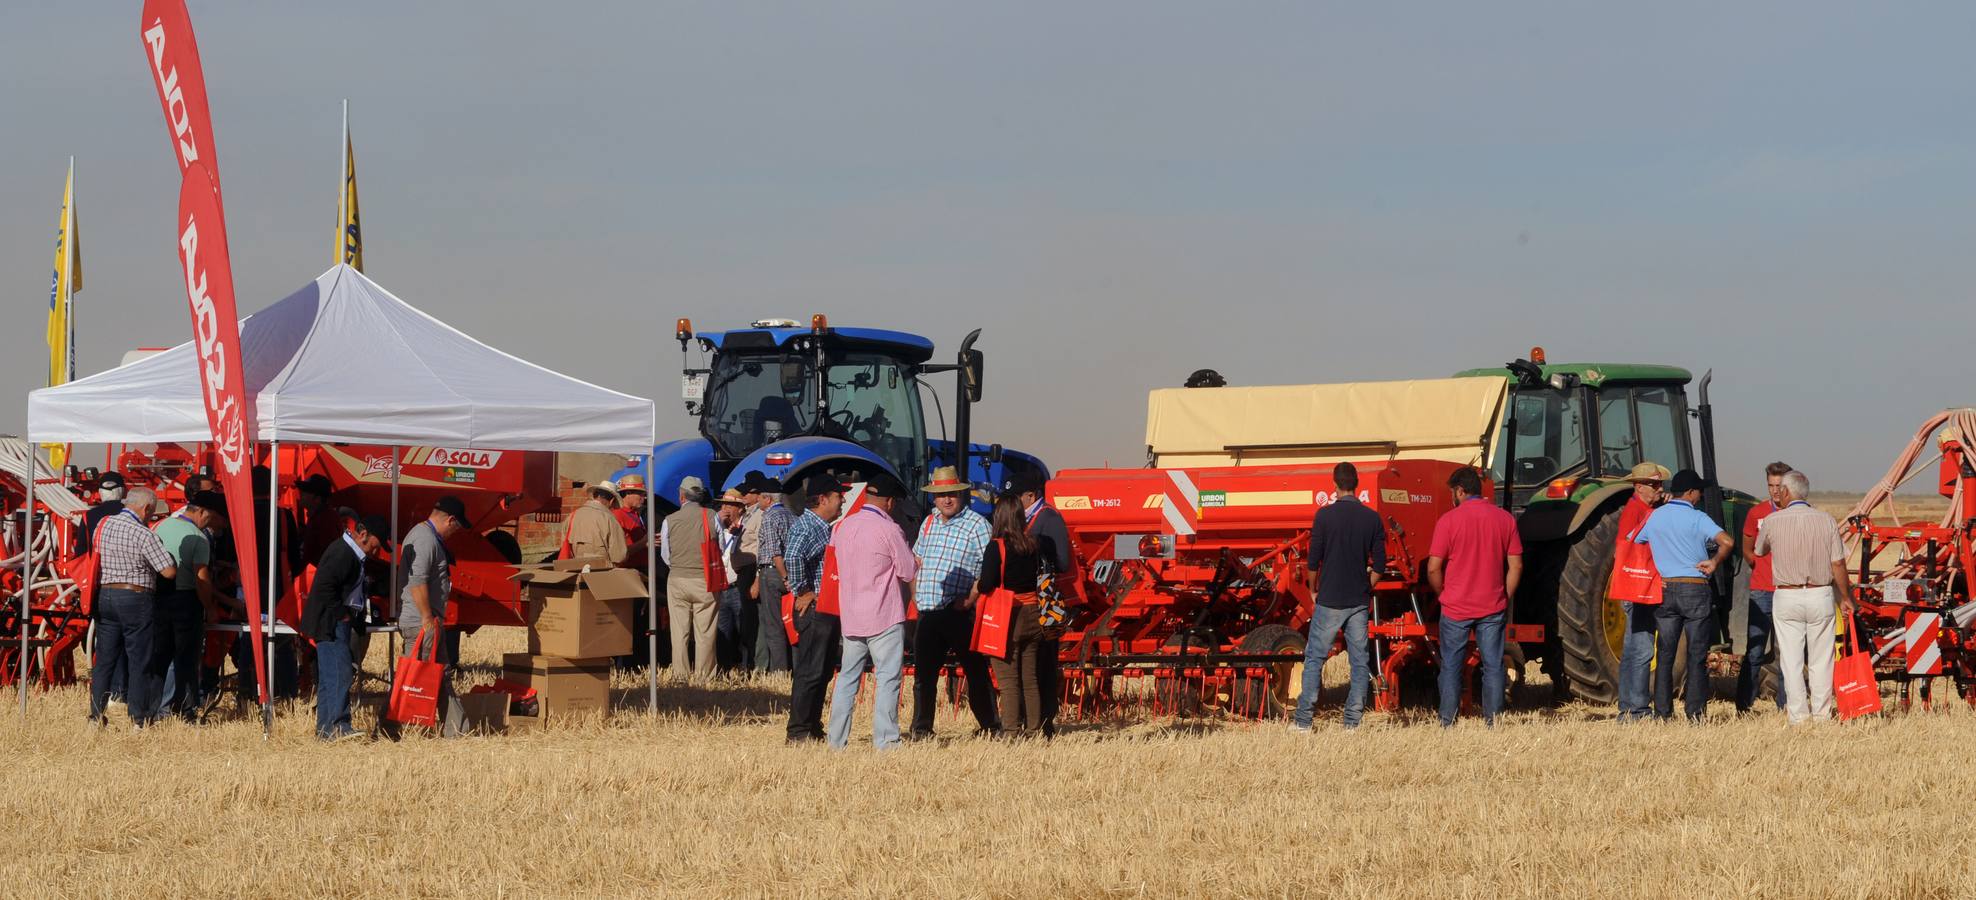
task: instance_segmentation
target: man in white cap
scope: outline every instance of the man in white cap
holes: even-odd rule
[[[613,565],[621,564],[629,553],[626,536],[613,511],[619,495],[611,481],[602,481],[590,485],[588,500],[570,515],[561,559],[601,559]]]
[[[706,561],[711,555],[718,566],[718,527],[708,506],[712,500],[701,478],[689,476],[681,480],[678,496],[679,509],[662,521],[659,552],[669,568],[667,590],[672,656],[671,666],[675,675],[704,681],[714,673],[718,602],[709,585]],[[709,553],[706,546],[711,542],[715,552]]]

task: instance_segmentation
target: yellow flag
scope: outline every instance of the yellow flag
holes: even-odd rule
[[[46,334],[49,351],[49,386],[60,385],[72,380],[75,374],[74,352],[73,295],[82,288],[79,234],[73,202],[73,162],[71,164],[65,186],[61,215],[58,221]],[[66,445],[47,445],[51,465],[59,470],[66,462]]]
[[[339,199],[339,224],[336,242],[337,250],[336,261],[349,265],[361,272],[363,268],[363,254],[353,147],[346,130],[346,157],[342,195]]]

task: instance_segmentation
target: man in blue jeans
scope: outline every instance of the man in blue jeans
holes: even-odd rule
[[[144,670],[151,657],[158,579],[176,580],[177,566],[158,537],[145,524],[142,517],[156,504],[155,493],[146,488],[136,488],[125,494],[123,510],[102,519],[92,543],[99,560],[99,586],[95,609],[94,660],[91,675],[90,719],[100,725],[107,723],[105,712],[110,692],[112,673],[120,667],[128,671],[126,705],[137,730],[146,727],[150,702]]]
[[[1634,541],[1648,545],[1664,585],[1662,602],[1655,613],[1658,628],[1657,657],[1664,662],[1654,670],[1654,716],[1660,720],[1672,719],[1674,660],[1682,637],[1687,639],[1688,653],[1684,712],[1691,722],[1702,721],[1710,691],[1707,667],[1708,650],[1713,638],[1713,589],[1708,579],[1733,551],[1733,543],[1723,528],[1697,507],[1707,485],[1697,473],[1685,469],[1676,473],[1670,486],[1671,499],[1653,513]]]
[[[1789,504],[1783,478],[1794,469],[1787,463],[1778,461],[1766,465],[1765,470],[1769,501],[1752,509],[1745,518],[1742,544],[1744,555],[1750,566],[1747,615],[1746,648],[1740,670],[1735,701],[1739,714],[1752,711],[1760,689],[1763,670],[1771,660],[1773,626],[1773,598],[1776,587],[1770,556],[1752,556],[1749,551],[1755,546],[1761,524],[1769,515]],[[1786,703],[1785,692],[1780,685],[1773,698],[1779,710],[1784,710]]]
[[[315,643],[318,663],[317,738],[327,741],[361,736],[352,728],[350,714],[350,693],[353,677],[352,632],[363,628],[371,590],[366,578],[366,563],[385,546],[391,525],[383,516],[372,515],[365,517],[322,552],[303,612],[302,629]]]
[[[1308,550],[1308,584],[1314,595],[1314,612],[1306,645],[1302,685],[1292,726],[1295,731],[1310,732],[1321,685],[1321,670],[1341,629],[1351,669],[1350,685],[1341,720],[1347,730],[1359,726],[1370,679],[1367,657],[1367,619],[1372,596],[1372,579],[1386,567],[1385,531],[1378,514],[1365,506],[1356,495],[1359,479],[1355,465],[1343,461],[1334,467],[1335,501],[1320,507],[1314,517]]]
[[[1504,700],[1506,677],[1503,653],[1508,601],[1520,582],[1522,548],[1514,517],[1481,496],[1481,479],[1474,468],[1461,467],[1449,479],[1456,506],[1437,521],[1429,549],[1428,580],[1438,596],[1440,611],[1439,642],[1439,718],[1443,727],[1452,727],[1458,715],[1470,632],[1474,635],[1481,674],[1481,710],[1484,723],[1491,726]]]

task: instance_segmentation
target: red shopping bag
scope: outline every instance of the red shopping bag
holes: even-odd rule
[[[815,604],[817,612],[834,616],[842,614],[839,597],[839,579],[834,545],[825,547]]]
[[[438,706],[445,666],[437,661],[439,638],[439,630],[435,627],[421,630],[406,655],[398,660],[387,710],[387,719],[402,724],[429,727],[436,727],[438,720]],[[427,634],[432,634],[432,645],[429,653],[430,659],[421,659],[421,647],[425,646]]]
[[[719,543],[714,536],[711,513],[705,513],[703,519],[703,539],[701,543],[701,553],[706,584],[708,591],[717,593],[730,587]]]
[[[1881,712],[1882,706],[1871,654],[1861,650],[1858,639],[1856,619],[1848,615],[1847,631],[1851,652],[1837,660],[1833,670],[1834,686],[1838,717],[1842,721]]]
[[[971,649],[993,658],[1006,658],[1014,608],[1014,593],[1006,588],[999,588],[977,600],[976,615],[971,641]]]
[[[781,598],[780,614],[782,623],[789,643],[793,648],[798,642],[798,631],[795,620],[794,594],[784,593]]]

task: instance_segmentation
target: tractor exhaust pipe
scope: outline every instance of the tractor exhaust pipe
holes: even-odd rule
[[[982,354],[972,348],[982,332],[976,328],[965,337],[957,354],[956,383],[955,449],[956,465],[964,482],[971,484],[976,480],[971,468],[971,405],[981,397]]]

